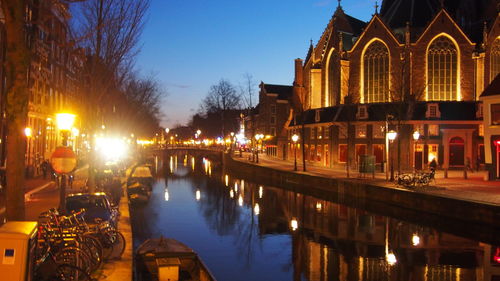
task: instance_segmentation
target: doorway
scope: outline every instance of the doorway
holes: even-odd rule
[[[454,137],[450,140],[449,147],[449,165],[450,167],[457,166],[463,166],[464,164],[464,155],[465,157],[464,148],[464,141],[462,138],[458,137]]]

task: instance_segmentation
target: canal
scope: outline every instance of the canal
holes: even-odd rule
[[[176,239],[196,250],[218,281],[249,280],[412,280],[499,280],[500,272],[500,247],[493,245],[498,243],[471,237],[469,230],[465,236],[460,233],[460,229],[467,229],[467,225],[456,225],[452,234],[442,230],[439,221],[433,220],[432,225],[411,223],[403,217],[388,217],[379,214],[384,212],[370,212],[321,198],[236,178],[221,172],[218,166],[205,159],[198,159],[188,156],[173,156],[158,163],[157,178],[150,201],[142,206],[130,206],[135,248],[148,238],[162,236]],[[448,231],[450,222],[443,222]]]

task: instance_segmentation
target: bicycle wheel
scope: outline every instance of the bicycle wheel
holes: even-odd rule
[[[67,264],[82,268],[88,273],[90,274],[92,270],[92,263],[89,256],[82,249],[75,247],[68,247],[62,249],[54,255],[54,259],[56,263],[60,265],[63,264]]]
[[[411,176],[409,175],[403,175],[401,179],[402,182],[405,187],[409,187],[413,185],[413,180]]]
[[[80,267],[69,264],[61,264],[56,268],[55,275],[53,279],[54,280],[62,280],[66,281],[67,280],[84,281],[88,281],[92,280],[91,276],[81,268]]]
[[[121,232],[117,231],[115,233],[116,237],[111,249],[112,249],[110,255],[109,254],[109,259],[120,259],[125,249],[126,245],[125,237],[124,236]]]
[[[80,245],[81,247],[85,252],[91,259],[91,262],[93,270],[97,270],[101,265],[103,260],[103,251],[102,246],[98,239],[90,234],[85,234],[81,236],[82,243],[81,241]]]

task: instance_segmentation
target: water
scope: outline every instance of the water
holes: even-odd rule
[[[163,236],[177,239],[195,250],[219,281],[248,280],[461,280],[500,280],[490,277],[496,274],[500,276],[500,267],[496,266],[495,257],[500,259],[500,248],[473,239],[461,237],[460,233],[446,233],[432,227],[405,222],[404,218],[390,218],[322,199],[278,188],[261,185],[217,173],[213,164],[208,161],[197,161],[187,156],[178,158],[174,157],[167,161],[159,174],[168,175],[158,179],[154,187],[153,194],[147,206],[131,208],[135,248],[147,238]],[[467,226],[456,225],[456,229]]]

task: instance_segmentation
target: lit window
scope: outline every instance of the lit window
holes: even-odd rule
[[[347,127],[345,126],[339,126],[339,138],[342,139],[346,139],[347,137]]]
[[[364,80],[364,103],[387,102],[388,100],[389,78],[389,53],[387,48],[381,41],[374,41],[366,50],[363,57],[364,63],[363,62]]]
[[[479,124],[478,129],[478,135],[480,136],[484,136],[484,128],[483,124]]]
[[[427,104],[426,118],[440,118],[440,112],[438,106],[438,104],[434,103],[431,103]]]
[[[432,41],[427,54],[428,64],[427,74],[428,94],[428,100],[441,100],[452,101],[457,100],[457,71],[458,73],[457,49],[451,40],[445,36],[441,36]]]
[[[500,104],[491,104],[491,121],[491,125],[500,125]]]
[[[438,136],[439,134],[439,126],[437,125],[429,125],[428,128],[428,135],[431,136]]]
[[[311,132],[310,138],[312,139],[316,139],[316,128],[311,128],[310,132]]]
[[[324,130],[324,137],[325,139],[329,139],[330,133],[330,127],[328,126],[326,126]]]
[[[484,104],[480,103],[478,105],[477,103],[476,118],[483,118],[483,105]]]
[[[373,138],[378,138],[382,139],[385,138],[385,133],[384,135],[385,130],[385,126],[383,125],[379,125],[375,124],[372,129],[373,133]]]
[[[500,72],[500,37],[498,37],[493,42],[490,55],[491,55],[490,64],[490,83]]]
[[[322,139],[323,137],[323,127],[319,127],[317,128],[318,132],[317,130],[317,135],[318,139]]]
[[[438,162],[438,145],[436,144],[429,144],[428,146],[429,150],[428,157],[428,162],[430,162],[434,159],[436,159],[436,162]]]
[[[358,108],[357,115],[357,119],[364,119],[368,118],[367,110],[366,105],[359,105]]]
[[[356,137],[359,138],[366,138],[366,125],[360,125],[356,126]]]

